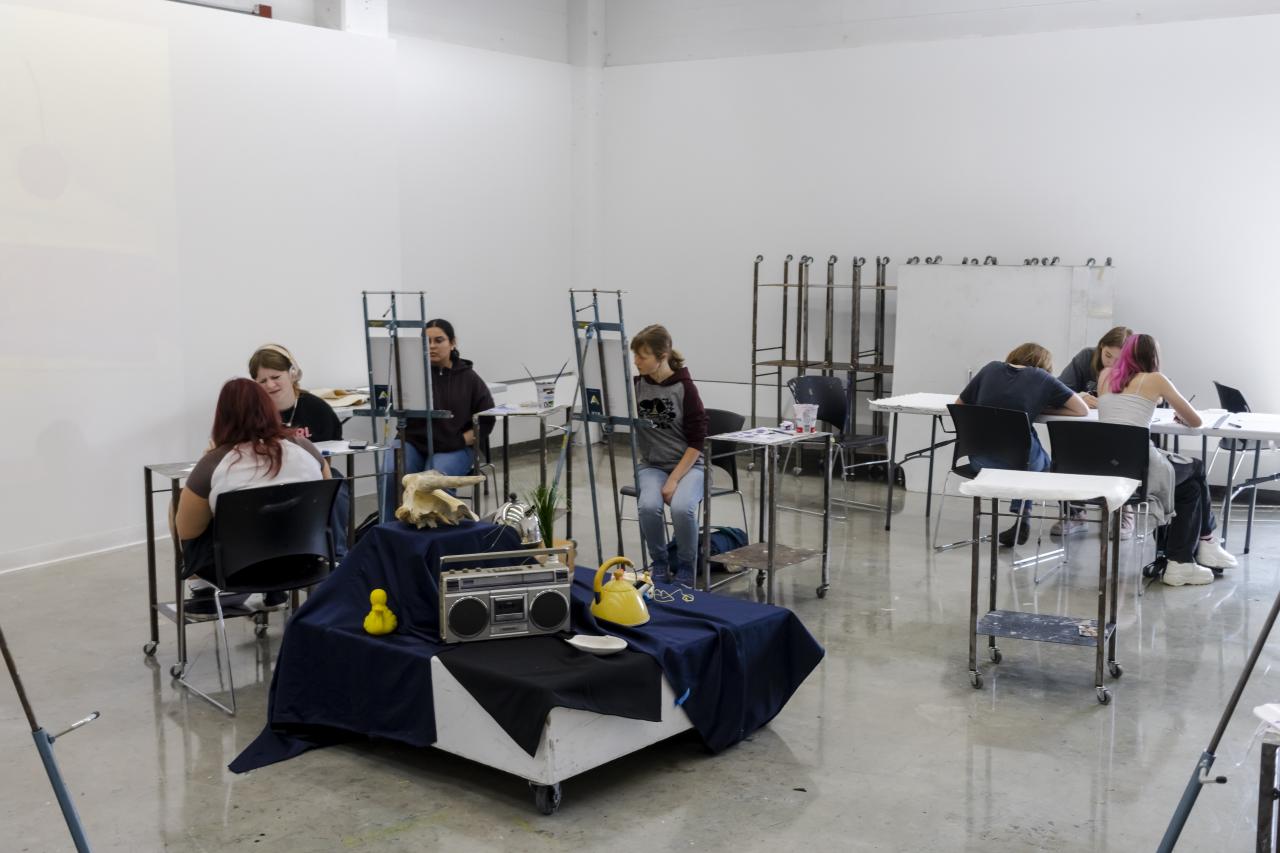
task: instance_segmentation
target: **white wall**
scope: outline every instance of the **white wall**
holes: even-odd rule
[[[280,341],[296,352],[310,386],[365,384],[359,291],[419,287],[433,294],[429,310],[456,320],[465,352],[487,375],[556,368],[569,353],[563,295],[571,262],[570,89],[567,65],[407,39],[402,43],[169,3],[0,0],[0,161],[18,168],[0,168],[0,369],[6,401],[0,460],[8,479],[0,501],[0,570],[138,541],[143,534],[142,464],[193,458],[204,445],[219,383],[243,372],[250,351],[264,341]],[[366,424],[352,422],[347,431],[363,436]]]
[[[606,259],[611,285],[635,291],[629,311],[636,323],[666,319],[698,377],[746,381],[749,361],[751,259],[763,252],[774,281],[786,252],[816,254],[813,278],[819,281],[826,253],[851,256],[942,254],[949,262],[974,253],[1018,261],[1029,255],[1059,255],[1072,262],[1112,255],[1123,272],[1114,316],[1163,340],[1168,373],[1199,402],[1212,398],[1211,378],[1245,387],[1256,409],[1280,409],[1280,391],[1268,366],[1272,322],[1280,297],[1272,282],[1280,169],[1273,147],[1280,128],[1271,88],[1280,71],[1280,16],[1166,25],[887,46],[810,53],[607,68],[604,118]],[[1022,339],[1011,316],[1008,339],[990,341],[994,358]],[[706,396],[745,408],[746,397],[720,386]]]

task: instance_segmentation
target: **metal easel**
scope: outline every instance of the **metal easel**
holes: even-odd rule
[[[383,418],[395,421],[394,480],[388,483],[385,476],[379,477],[379,507],[384,488],[394,488],[404,475],[404,444],[408,418],[452,418],[452,412],[434,409],[429,348],[426,333],[425,291],[362,291],[364,330],[370,393],[370,406],[367,413],[370,417],[373,444],[379,444],[377,420]],[[410,409],[405,407],[406,400],[402,367],[408,367],[402,360],[400,329],[415,329],[421,340],[426,409]],[[387,377],[389,383],[384,387],[375,384],[375,359],[371,332],[376,329],[385,331],[390,340]],[[388,298],[389,307],[379,316],[370,319],[370,296]],[[417,318],[401,319],[400,312],[403,302],[413,305],[416,296]],[[427,459],[433,455],[433,430],[427,428]]]
[[[53,753],[53,744],[59,738],[98,718],[100,714],[96,711],[56,735],[49,735],[37,722],[1,629],[0,632],[0,649],[32,733],[35,744],[57,799],[77,851],[85,853],[91,849],[70,793],[67,789],[61,775]]]
[[[608,456],[617,540],[617,555],[624,555],[621,496],[619,490],[616,455],[612,440],[613,428],[619,426],[627,426],[634,482],[638,483],[638,451],[635,428],[642,420],[632,416],[635,406],[630,363],[628,358],[629,344],[623,320],[622,291],[578,290],[570,289],[569,295],[577,364],[578,386],[577,394],[581,401],[581,409],[570,416],[587,424],[594,423],[599,425]],[[626,398],[626,414],[614,415],[610,409],[605,343],[606,334],[619,343]],[[605,562],[596,481],[594,457],[590,447],[590,427],[583,431],[587,435],[586,458],[595,536],[599,563]],[[587,388],[585,367],[594,341],[600,372],[600,389]],[[616,321],[603,321],[601,297],[609,295],[616,297]],[[644,566],[648,564],[646,548],[641,536],[641,559]],[[579,295],[591,296],[579,306]],[[584,314],[590,319],[579,319]]]

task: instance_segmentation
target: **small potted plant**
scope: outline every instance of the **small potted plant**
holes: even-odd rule
[[[557,540],[554,535],[555,516],[560,497],[558,490],[555,485],[540,485],[536,486],[527,494],[526,499],[534,515],[537,519],[544,546],[549,548],[560,546],[569,547],[568,562],[571,567],[576,556],[574,542],[567,540]]]

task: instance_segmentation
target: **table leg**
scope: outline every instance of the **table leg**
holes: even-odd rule
[[[1110,514],[1106,505],[1101,504],[1101,523],[1099,551],[1099,574],[1097,598],[1097,635],[1095,639],[1095,689],[1100,692],[1104,688],[1103,674],[1106,621],[1108,558],[1108,548],[1110,537],[1109,521]]]
[[[770,604],[774,604],[774,575],[776,540],[776,498],[774,468],[777,462],[777,450],[775,446],[768,446],[766,454],[766,466],[769,471],[768,494],[768,520],[767,565],[766,580],[767,586],[766,601]]]
[[[177,617],[176,624],[178,644],[178,666],[184,669],[187,662],[187,648],[185,632],[185,595],[184,584],[181,574],[181,545],[176,536],[171,537],[173,549],[173,575],[175,583],[175,604]],[[171,478],[171,498],[173,505],[177,505],[180,493],[179,478]]]
[[[976,689],[981,686],[981,680],[977,668],[977,628],[980,543],[981,498],[973,497],[972,502],[971,570],[971,583],[969,633],[969,668],[971,681]]]
[[[885,531],[891,530],[891,516],[897,467],[896,460],[896,441],[899,413],[895,410],[891,415],[890,443],[888,449],[888,458],[887,473],[888,483],[885,516]]]
[[[1257,499],[1258,486],[1257,485],[1259,464],[1261,452],[1261,440],[1255,443],[1255,456],[1252,471],[1252,480],[1254,484],[1250,488],[1250,497],[1243,553],[1248,554],[1250,550],[1252,526],[1254,522]]]
[[[989,612],[996,609],[998,593],[998,550],[995,546],[997,539],[999,508],[999,500],[991,499],[992,528],[992,546],[989,550]],[[990,651],[990,656],[993,662],[997,660],[996,637],[990,634],[988,643]]]
[[[144,652],[149,656],[154,654],[159,639],[158,626],[158,604],[155,541],[155,531],[152,480],[152,470],[144,465],[144,488],[146,535],[147,578],[149,602],[149,619],[150,641],[144,648]]]
[[[572,407],[566,409],[565,437],[564,442],[565,486],[564,492],[566,509],[566,539],[572,540],[572,469],[573,447],[572,416]]]
[[[1259,853],[1272,853],[1274,849],[1274,839],[1277,799],[1276,768],[1276,754],[1280,744],[1264,741],[1261,748],[1258,787],[1258,803],[1256,845],[1255,850]]]
[[[539,416],[538,420],[539,424],[540,469],[540,484],[544,489],[547,484],[547,433],[545,416]]]
[[[699,563],[696,575],[701,575],[703,583],[702,590],[711,590],[710,575],[710,539],[711,517],[710,507],[711,499],[711,484],[713,468],[711,453],[711,443],[709,437],[705,441],[702,449],[704,465],[704,480],[702,500],[702,526],[699,547]],[[698,588],[696,579],[693,587]]]
[[[348,503],[347,534],[347,548],[354,547],[355,521],[356,514],[354,481],[355,471],[355,454],[346,454],[346,482],[343,487],[349,490]]]
[[[1232,444],[1229,452],[1225,493],[1223,502],[1221,531],[1222,544],[1226,544],[1228,538],[1235,465],[1235,445],[1233,439]]]
[[[931,512],[932,488],[935,458],[936,436],[937,428],[940,422],[940,416],[934,415],[931,419],[931,434],[929,451],[928,478],[926,484],[926,509],[925,518],[926,522],[932,517]]]
[[[502,419],[503,423],[502,448],[503,480],[503,486],[500,504],[505,502],[509,499],[510,491],[509,468],[509,416],[503,415]]]
[[[824,466],[823,525],[821,568],[821,583],[817,593],[820,598],[824,598],[830,585],[830,527],[832,472],[834,440],[834,436],[827,434],[825,443]]]
[[[1120,557],[1120,543],[1121,525],[1118,515],[1115,522],[1112,526],[1110,595],[1109,614],[1109,624],[1117,627],[1112,630],[1108,650],[1108,664],[1113,677],[1119,677],[1120,669],[1116,661],[1116,655],[1118,624],[1118,585]]]

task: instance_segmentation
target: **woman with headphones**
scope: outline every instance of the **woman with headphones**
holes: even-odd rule
[[[342,440],[342,425],[332,407],[325,401],[301,388],[300,383],[302,372],[297,360],[286,347],[269,342],[261,346],[254,352],[249,361],[249,376],[267,392],[287,432],[311,442]],[[345,557],[347,541],[345,533],[351,500],[350,485],[345,483],[335,500],[330,522],[334,533],[337,557]],[[335,476],[341,478],[341,474],[335,471]]]
[[[300,388],[302,372],[296,359],[288,349],[280,345],[269,343],[258,348],[249,359],[249,376],[266,390],[277,410],[285,427],[294,430],[297,436],[316,442],[342,439],[342,425],[330,404]]]

